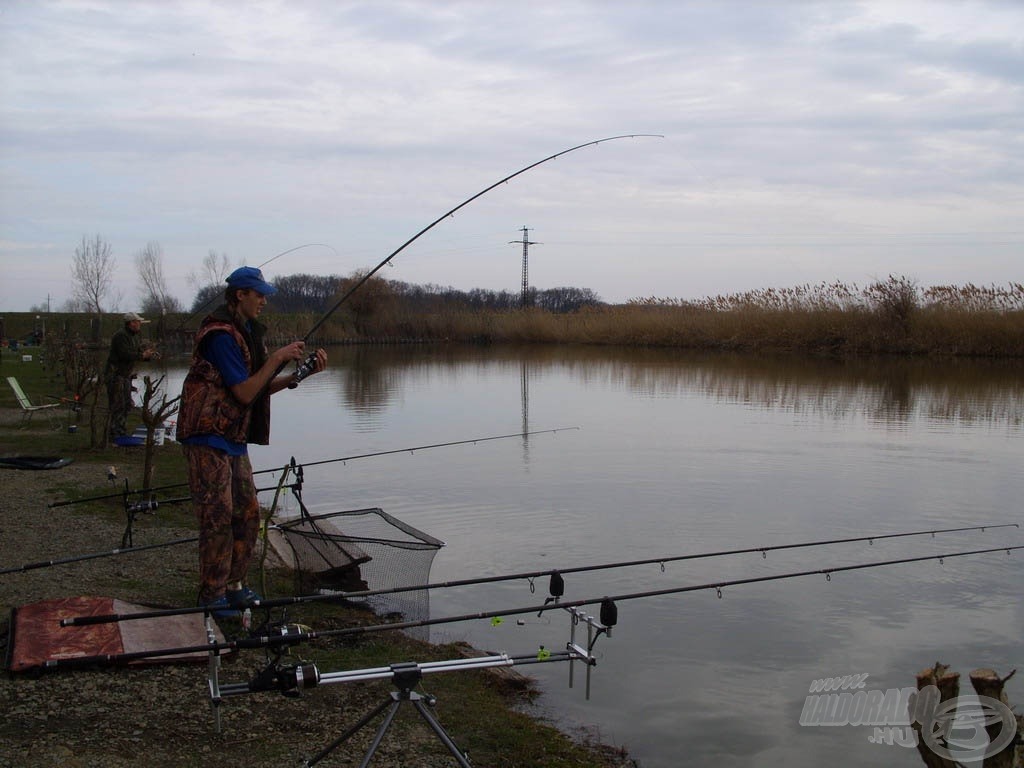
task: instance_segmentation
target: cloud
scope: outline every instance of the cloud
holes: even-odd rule
[[[1021,243],[1022,152],[1024,8],[1013,2],[539,2],[95,2],[12,3],[0,17],[0,224],[10,244],[0,247],[5,274],[33,255],[40,279],[23,272],[0,286],[0,306],[16,309],[41,293],[67,294],[66,269],[82,234],[106,233],[121,260],[125,295],[135,292],[129,255],[153,239],[164,245],[172,288],[188,301],[184,278],[211,249],[257,263],[301,242],[329,241],[344,258],[298,252],[280,273],[321,270],[334,273],[372,265],[441,212],[515,169],[579,142],[627,132],[664,133],[667,139],[604,144],[550,163],[482,198],[439,227],[396,265],[395,279],[470,287],[516,288],[520,270],[508,242],[524,224],[549,245],[537,251],[536,284],[589,286],[609,301],[656,293],[686,297],[871,273],[907,272],[924,281],[1002,282],[1019,276],[1012,254]],[[929,233],[949,256],[937,261],[919,233]]]

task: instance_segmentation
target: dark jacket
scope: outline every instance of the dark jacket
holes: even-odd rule
[[[142,340],[140,334],[131,332],[126,326],[112,335],[109,353],[105,369],[105,378],[109,379],[114,376],[121,377],[130,377],[133,372],[135,363],[142,359]]]

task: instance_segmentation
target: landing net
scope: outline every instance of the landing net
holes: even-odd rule
[[[268,531],[268,542],[287,568],[294,570],[299,594],[385,590],[428,583],[433,558],[445,543],[376,508],[311,515],[304,509],[302,516],[275,523]],[[348,599],[365,605],[381,616],[401,616],[401,620],[421,620],[429,617],[429,589]]]

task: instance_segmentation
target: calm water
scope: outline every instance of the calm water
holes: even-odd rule
[[[376,506],[447,543],[433,563],[432,581],[619,561],[978,524],[1023,523],[1024,381],[1020,365],[780,362],[653,352],[400,348],[331,350],[332,369],[274,400],[272,446],[252,451],[256,469],[394,449],[532,430],[571,428],[560,432],[308,467],[304,498],[314,513]],[[868,690],[913,686],[915,672],[940,660],[964,674],[983,665],[1005,674],[1024,663],[1024,609],[1020,600],[1024,554],[1016,552],[938,560],[737,586],[619,602],[617,628],[599,642],[589,702],[579,677],[571,690],[565,663],[523,667],[542,683],[541,709],[568,729],[581,728],[609,743],[625,746],[644,768],[679,766],[818,766],[828,762],[862,766],[920,766],[915,749],[871,743],[872,727],[800,727],[798,720],[813,679],[866,672]],[[1024,542],[1019,528],[742,555],[567,575],[565,600],[584,599]],[[568,617],[559,611],[513,617],[494,627],[487,619],[432,628],[434,640],[466,640],[481,648],[518,654],[563,647],[569,637]],[[548,582],[541,580],[532,595],[527,581],[436,591],[431,614],[439,616],[530,606],[544,601]],[[1024,706],[1024,686],[1010,683],[1010,700]]]

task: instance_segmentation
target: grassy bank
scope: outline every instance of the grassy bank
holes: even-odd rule
[[[111,767],[143,764],[161,767],[212,764],[253,768],[294,764],[330,742],[388,696],[392,686],[386,681],[326,685],[293,700],[272,692],[231,698],[222,706],[225,730],[216,734],[208,705],[205,664],[137,669],[101,668],[8,678],[0,682],[0,766],[78,765]],[[39,415],[24,427],[12,393],[5,381],[0,395],[0,455],[65,456],[74,461],[62,470],[36,471],[2,469],[5,492],[0,498],[0,569],[118,548],[126,520],[120,489],[141,487],[142,449],[90,448],[83,428],[72,435],[66,427],[69,414],[62,412],[59,430]],[[528,713],[532,692],[521,678],[480,671],[430,675],[421,686],[438,698],[436,716],[475,765],[531,768],[628,765],[624,755],[593,743],[582,744]],[[13,607],[55,597],[100,595],[152,606],[192,605],[197,579],[195,546],[187,544],[0,575],[0,609],[5,617]],[[462,657],[473,650],[458,644],[430,645],[391,631],[341,639],[324,638],[297,649],[284,661],[314,661],[324,673],[410,661],[425,662]],[[401,711],[372,764],[386,768],[407,765],[454,766],[452,758],[410,707]],[[139,515],[133,527],[139,547],[195,534],[189,504],[162,503],[154,514]],[[290,608],[288,620],[322,631],[380,621],[362,609],[319,601]],[[57,373],[38,363],[3,358],[3,376],[15,375],[33,400],[56,391],[62,382]],[[184,463],[178,445],[169,442],[156,448],[154,486],[170,486],[184,481]],[[268,662],[261,651],[244,651],[225,661],[224,682],[248,680]],[[355,764],[367,749],[379,719],[324,761],[323,766]],[[292,574],[271,570],[266,573],[267,597],[293,596]],[[229,637],[243,632],[237,622],[219,622]],[[99,496],[111,497],[52,508],[51,503]],[[109,467],[116,467],[116,480],[109,479]],[[173,499],[177,490],[158,495]],[[139,423],[134,413],[128,428]]]

